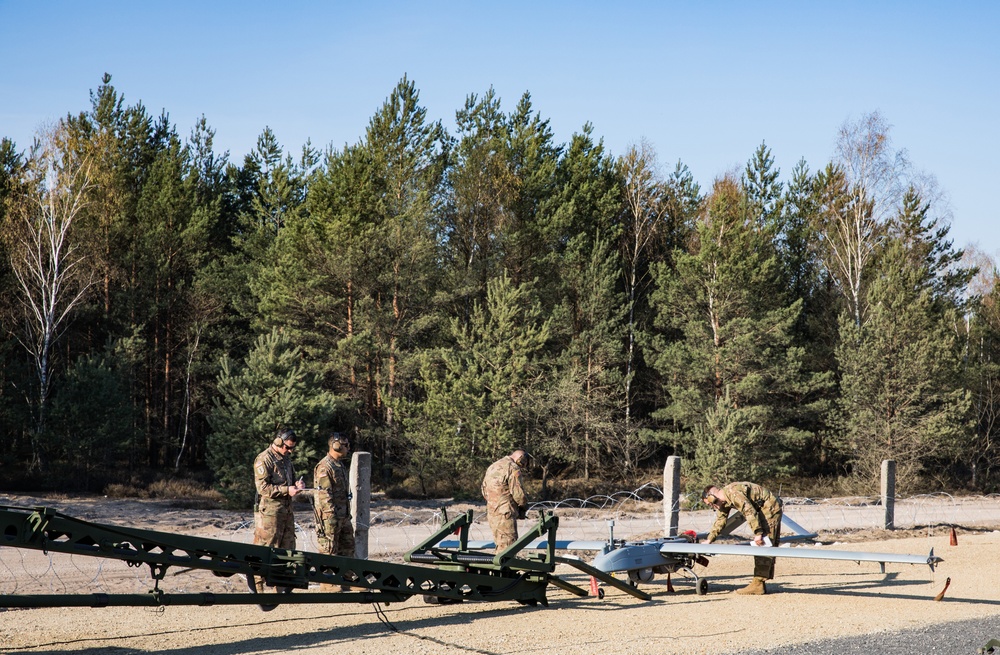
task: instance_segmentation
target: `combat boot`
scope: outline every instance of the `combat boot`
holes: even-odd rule
[[[763,595],[767,594],[764,578],[758,577],[754,577],[750,583],[746,587],[736,590],[735,594],[744,595]]]
[[[250,592],[256,594],[265,592],[265,583],[263,578],[258,578],[252,574],[246,574],[246,579],[247,585]]]
[[[252,574],[247,574],[246,577],[247,584],[249,589],[252,594],[264,593],[264,582],[262,578],[257,578]],[[274,604],[260,604],[259,606],[261,610],[267,612],[271,611],[278,606]]]

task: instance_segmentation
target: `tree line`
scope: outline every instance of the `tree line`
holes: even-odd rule
[[[241,163],[213,150],[214,132],[202,117],[184,139],[165,113],[155,118],[140,103],[129,106],[106,74],[83,113],[66,115],[23,150],[6,137],[0,143],[0,321],[0,461],[15,474],[5,485],[89,490],[137,476],[209,470],[214,484],[237,503],[251,494],[250,463],[282,426],[300,435],[299,466],[312,468],[331,429],[352,434],[355,447],[372,452],[375,484],[429,495],[476,489],[485,464],[517,447],[527,448],[543,488],[564,477],[634,482],[672,453],[686,457],[691,480],[825,478],[870,483],[884,458],[896,459],[900,488],[940,487],[997,490],[1000,320],[993,262],[955,248],[948,237],[948,210],[932,178],[912,168],[877,111],[840,127],[835,155],[814,170],[803,160],[783,179],[766,144],[703,189],[683,163],[662,168],[652,145],[641,140],[616,158],[587,124],[561,144],[526,92],[509,114],[493,91],[468,96],[451,132],[429,118],[413,81],[403,77],[354,144],[288,153],[268,127]]]

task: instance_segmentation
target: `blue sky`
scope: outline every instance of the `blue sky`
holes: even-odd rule
[[[719,174],[744,165],[761,142],[768,144],[785,181],[800,158],[815,172],[832,158],[838,127],[877,109],[892,126],[893,145],[907,150],[914,167],[935,177],[948,199],[955,245],[977,244],[987,255],[1000,255],[1000,213],[993,199],[1000,172],[1000,2],[867,2],[592,2],[587,0],[486,3],[456,2],[141,2],[0,0],[0,133],[25,148],[40,125],[89,108],[89,95],[107,71],[128,105],[141,101],[151,115],[166,111],[181,135],[187,136],[202,113],[216,133],[216,150],[239,162],[269,125],[287,151],[297,154],[307,138],[317,147],[357,142],[372,115],[404,74],[415,82],[430,116],[450,128],[467,95],[494,88],[509,112],[526,91],[561,143],[588,122],[616,156],[644,137],[652,144],[666,173],[681,159],[705,189]]]

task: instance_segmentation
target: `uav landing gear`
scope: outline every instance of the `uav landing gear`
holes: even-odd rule
[[[638,587],[640,582],[645,583],[653,581],[655,573],[664,571],[655,571],[651,568],[642,568],[628,571],[628,584],[633,587]],[[708,580],[700,577],[689,567],[679,567],[671,572],[680,572],[686,577],[693,578],[696,595],[703,596],[707,594],[709,589]]]

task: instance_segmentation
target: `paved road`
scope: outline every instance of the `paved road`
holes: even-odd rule
[[[994,639],[1000,642],[1000,617],[946,623],[898,632],[879,633],[807,643],[794,646],[785,646],[773,649],[740,651],[737,655],[837,655],[855,653],[890,655],[909,655],[930,653],[948,655],[976,655],[989,642]],[[1000,645],[994,650],[986,651],[1000,653]]]

